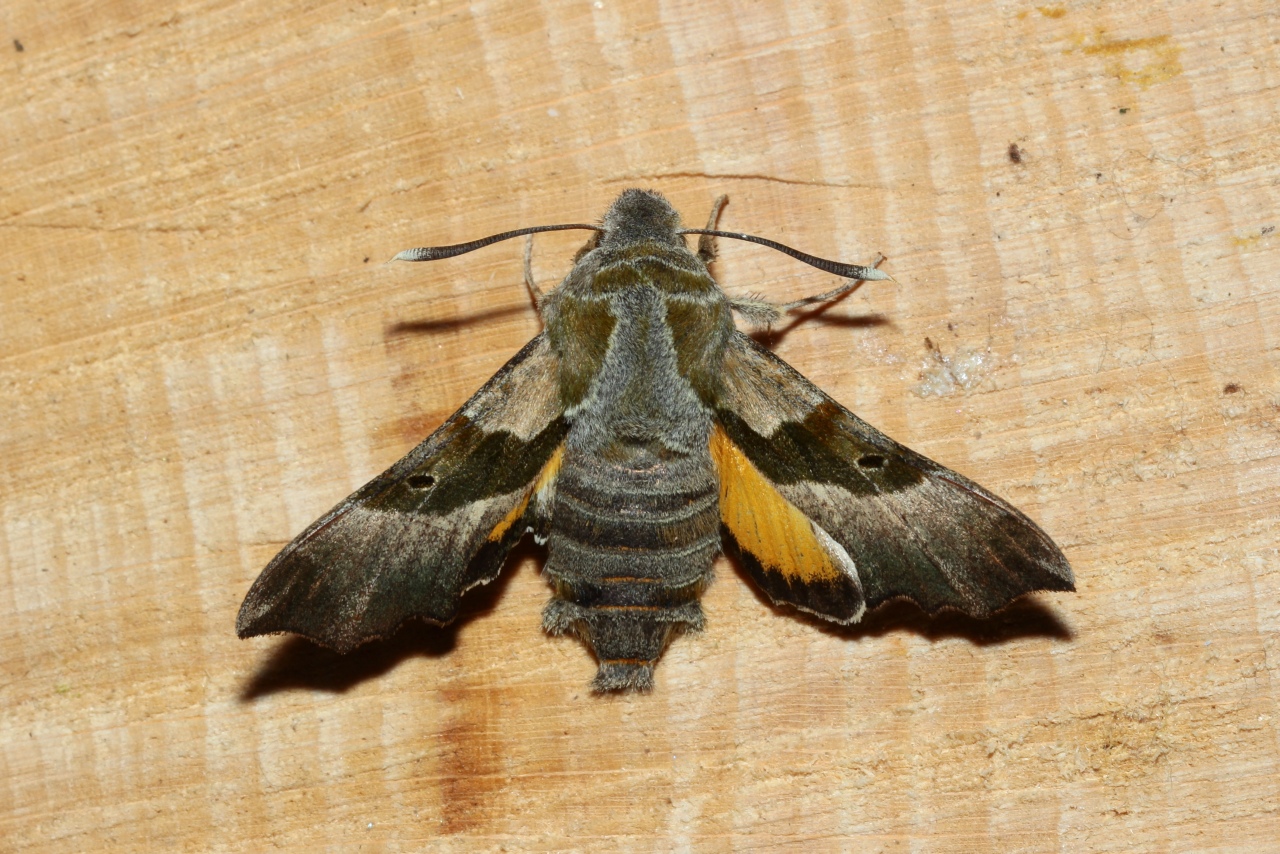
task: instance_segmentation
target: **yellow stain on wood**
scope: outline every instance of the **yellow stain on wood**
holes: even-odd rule
[[[526,493],[522,500],[515,505],[494,528],[487,537],[487,541],[498,542],[506,533],[524,514],[533,495],[541,491],[551,484],[560,469],[564,454],[563,443],[553,454],[539,474],[533,485]]]
[[[823,581],[836,581],[841,574],[816,536],[809,519],[774,488],[717,425],[710,439],[710,450],[720,478],[720,511],[722,520],[740,547],[751,555],[767,570],[777,572],[787,579],[806,584]]]
[[[1144,88],[1179,76],[1183,71],[1180,60],[1181,47],[1173,41],[1169,35],[1129,39],[1114,39],[1106,37],[1104,29],[1097,29],[1091,40],[1084,36],[1078,35],[1073,38],[1077,49],[1087,55],[1103,57],[1105,74],[1117,77],[1121,82],[1136,84]],[[1148,57],[1140,67],[1132,67],[1126,62],[1135,55]]]
[[[1232,238],[1232,245],[1237,248],[1242,249],[1251,249],[1258,245],[1263,239],[1276,231],[1274,226],[1263,227],[1257,234],[1234,235]]]

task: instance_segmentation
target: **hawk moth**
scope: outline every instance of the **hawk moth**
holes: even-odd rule
[[[345,653],[365,641],[388,636],[410,617],[445,625],[457,615],[463,593],[496,578],[511,547],[528,532],[548,548],[544,570],[553,590],[542,621],[547,632],[580,636],[598,659],[597,691],[649,690],[653,668],[673,635],[705,624],[699,598],[723,546],[736,553],[752,579],[773,601],[846,625],[885,600],[906,596],[930,614],[947,607],[984,617],[1030,590],[1074,590],[1073,574],[1062,552],[1033,521],[983,487],[895,442],[855,416],[734,325],[733,311],[764,324],[800,305],[834,298],[864,280],[890,279],[880,270],[818,259],[765,239],[713,230],[725,198],[718,201],[707,229],[685,229],[668,201],[653,191],[626,190],[611,206],[600,224],[525,228],[459,246],[405,250],[396,259],[434,261],[511,237],[564,227],[594,230],[562,283],[544,296],[533,283],[526,253],[526,278],[545,327],[443,425],[405,457],[315,522],[274,558],[249,590],[236,623],[241,638],[288,630]],[[717,236],[753,240],[851,280],[836,291],[781,306],[726,296],[709,273]],[[686,246],[686,234],[701,234],[696,253]]]

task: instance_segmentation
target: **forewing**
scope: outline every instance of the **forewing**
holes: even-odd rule
[[[411,616],[445,624],[456,616],[462,593],[496,577],[509,550],[530,526],[545,526],[540,510],[553,482],[567,429],[558,391],[558,360],[541,334],[518,353],[455,414],[410,453],[315,522],[272,560],[249,590],[236,622],[240,637],[285,631],[293,632],[340,651],[390,634]]]
[[[717,416],[725,438],[770,486],[840,547],[855,569],[858,593],[834,576],[806,581],[805,573],[779,568],[773,571],[746,547],[728,518],[721,516],[753,574],[772,597],[840,622],[853,622],[862,614],[862,603],[850,599],[860,594],[869,608],[895,597],[909,597],[930,613],[949,606],[975,616],[987,616],[1021,594],[1036,590],[1074,590],[1073,574],[1062,552],[1037,525],[1008,503],[964,477],[896,443],[840,406],[780,359],[743,334],[735,333],[728,347]]]

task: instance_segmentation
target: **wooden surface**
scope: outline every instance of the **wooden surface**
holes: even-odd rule
[[[0,10],[0,497],[0,846],[8,850],[574,850],[1253,851],[1280,849],[1280,733],[1277,722],[1280,501],[1279,19],[1270,0],[1035,4],[702,2],[144,3],[15,0]],[[876,284],[774,339],[776,352],[885,432],[1011,498],[1066,549],[1080,592],[1030,598],[988,623],[891,606],[844,632],[769,607],[727,560],[704,599],[709,628],[670,647],[651,696],[594,697],[585,689],[595,665],[580,643],[541,634],[540,550],[522,545],[499,583],[469,598],[466,618],[448,630],[419,626],[343,658],[289,638],[235,639],[235,610],[262,566],[310,521],[417,443],[539,329],[520,282],[519,242],[434,265],[383,264],[395,251],[528,225],[591,219],[628,185],[659,188],[697,225],[719,192],[732,196],[723,224],[857,263],[883,251],[901,285]],[[717,272],[726,290],[784,300],[832,287],[833,279],[761,247],[725,243]],[[534,267],[546,285],[564,275],[581,234],[539,237]]]

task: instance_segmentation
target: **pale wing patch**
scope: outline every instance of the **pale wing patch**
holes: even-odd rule
[[[712,431],[710,449],[720,480],[720,511],[722,521],[740,547],[754,557],[764,569],[777,573],[790,582],[808,585],[819,583],[835,583],[847,577],[857,583],[856,568],[845,550],[777,491],[725,434],[717,424]]]
[[[759,436],[768,437],[787,422],[801,423],[817,407],[826,401],[825,395],[806,381],[795,382],[800,376],[782,362],[765,358],[763,349],[751,339],[737,331],[730,336],[725,352],[722,380],[724,400],[731,401],[734,413]]]
[[[526,442],[535,437],[562,413],[559,394],[559,362],[545,334],[534,338],[524,359],[509,364],[509,371],[500,372],[462,407],[459,413],[488,433],[507,432]]]

